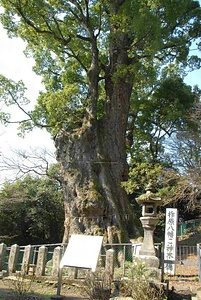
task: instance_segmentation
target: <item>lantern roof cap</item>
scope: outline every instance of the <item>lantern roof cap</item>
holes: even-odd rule
[[[155,188],[152,184],[153,183],[149,183],[146,187],[146,189],[145,187],[146,192],[147,193],[143,194],[137,198],[136,199],[137,203],[140,205],[152,203],[152,204],[156,204],[158,206],[162,204],[162,201],[160,197],[155,196],[156,189]]]

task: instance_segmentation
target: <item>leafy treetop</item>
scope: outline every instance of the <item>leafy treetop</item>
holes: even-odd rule
[[[45,0],[36,1],[32,0],[1,0],[0,5],[4,7],[4,11],[1,15],[1,22],[7,30],[10,37],[18,36],[27,42],[26,55],[34,57],[36,63],[34,68],[35,72],[43,77],[43,82],[46,88],[46,92],[41,93],[34,111],[29,114],[32,123],[24,122],[22,127],[31,129],[32,125],[45,126],[54,135],[62,128],[70,132],[79,126],[84,118],[96,120],[106,117],[112,112],[106,104],[108,97],[108,84],[114,85],[120,80],[124,80],[133,87],[132,97],[134,98],[136,92],[148,91],[154,82],[161,77],[161,70],[166,66],[172,64],[182,72],[182,67],[189,66],[193,69],[200,66],[200,60],[195,56],[189,56],[189,49],[193,41],[200,36],[201,30],[200,22],[201,12],[198,1],[185,0],[179,1],[150,0],[140,1],[127,0],[119,1],[90,0],[85,1]]]

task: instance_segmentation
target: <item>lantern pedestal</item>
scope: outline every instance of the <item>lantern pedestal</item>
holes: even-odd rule
[[[144,232],[144,236],[143,243],[140,250],[139,251],[139,255],[138,259],[144,261],[145,265],[151,267],[159,267],[159,260],[156,256],[156,253],[154,245],[153,236],[155,228],[158,223],[158,218],[156,217],[142,217],[140,218]]]

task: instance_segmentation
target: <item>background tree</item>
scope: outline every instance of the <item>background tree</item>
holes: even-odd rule
[[[64,212],[63,205],[63,193],[60,185],[57,180],[46,178],[32,177],[28,175],[23,179],[19,179],[13,183],[5,183],[0,193],[0,239],[8,245],[15,243],[22,245],[31,244],[56,243],[62,239],[63,233]]]
[[[129,0],[117,1],[56,1],[37,1],[1,0],[0,4],[6,9],[0,20],[11,36],[19,36],[28,42],[27,55],[33,56],[36,62],[35,69],[36,73],[42,76],[46,88],[46,92],[41,93],[34,111],[26,114],[31,121],[23,122],[21,128],[30,129],[33,125],[46,127],[55,138],[55,144],[57,151],[57,158],[62,166],[66,221],[64,240],[65,242],[70,232],[83,232],[87,234],[104,234],[109,242],[120,241],[135,233],[134,219],[125,191],[120,182],[127,180],[128,169],[126,151],[126,132],[128,128],[129,113],[133,97],[137,94],[142,94],[146,88],[150,90],[162,72],[164,65],[174,64],[181,67],[186,65],[199,66],[199,59],[188,56],[191,43],[200,36],[200,9],[198,1],[185,0],[179,1],[133,1]],[[3,89],[3,100],[12,103],[18,104],[22,96],[15,98],[19,90],[16,85],[13,90]]]
[[[138,196],[145,192],[146,185],[151,181],[153,182],[158,191],[158,195],[163,199],[163,207],[160,208],[160,216],[162,228],[164,229],[165,211],[165,207],[174,207],[178,208],[180,216],[184,220],[188,220],[199,217],[201,205],[200,198],[199,176],[200,170],[200,145],[199,141],[200,123],[199,109],[200,105],[200,90],[196,87],[193,88],[184,84],[180,77],[176,76],[166,76],[163,81],[159,82],[150,93],[148,99],[146,98],[132,107],[135,108],[135,120],[132,125],[132,136],[128,130],[128,137],[131,141],[129,179],[124,184],[135,212],[140,218],[141,212],[135,200]],[[162,237],[163,232],[158,230],[156,233]]]
[[[1,156],[0,166],[0,170],[4,175],[6,174],[7,181],[13,181],[17,179],[21,178],[29,174],[33,176],[47,176],[57,178],[60,182],[60,168],[55,162],[55,155],[51,152],[46,149],[36,148],[32,148],[28,149],[11,149],[12,156],[7,156],[7,153],[2,153]],[[54,171],[52,174],[52,166],[54,163],[54,170],[57,166],[57,173]]]
[[[135,120],[131,120],[132,124],[131,123],[132,129],[130,133],[128,130],[128,139],[130,139],[131,155],[135,160],[145,160],[151,164],[155,164],[160,161],[162,162],[168,142],[173,134],[190,130],[193,131],[195,124],[190,118],[189,113],[197,102],[200,95],[199,89],[193,90],[191,86],[187,85],[183,82],[182,78],[177,75],[172,76],[167,76],[160,79],[160,81],[155,83],[149,95],[145,94],[141,99],[133,99],[133,115],[135,115]]]
[[[199,98],[195,105],[191,109],[189,113],[189,120],[191,123],[191,127],[186,130],[182,131],[178,131],[170,140],[169,145],[170,153],[171,157],[172,165],[179,170],[182,180],[180,181],[178,193],[176,193],[177,197],[177,202],[183,198],[185,204],[186,210],[189,214],[193,211],[198,217],[201,212],[201,187],[200,182],[201,156],[200,131],[201,133],[200,112],[200,103]]]

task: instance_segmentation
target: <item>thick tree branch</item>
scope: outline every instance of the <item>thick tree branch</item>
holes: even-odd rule
[[[65,46],[67,46],[71,40],[71,38],[69,35],[68,39],[65,39],[63,36],[63,34],[60,38],[53,30],[52,32],[50,25],[49,25],[46,20],[45,22],[49,30],[43,30],[38,27],[30,20],[26,17],[22,10],[19,6],[16,6],[16,9],[26,24],[28,25],[36,31],[37,33],[45,35],[46,34],[52,36],[53,38],[61,43]],[[58,24],[57,25],[58,27]]]

